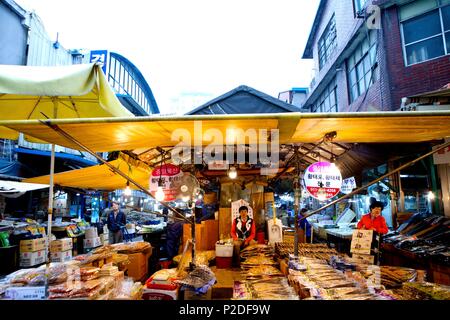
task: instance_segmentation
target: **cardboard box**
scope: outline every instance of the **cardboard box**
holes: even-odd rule
[[[100,235],[100,238],[103,245],[109,244],[109,234],[104,234]]]
[[[72,251],[70,250],[65,251],[51,252],[50,257],[51,255],[51,261],[54,262],[64,262],[72,260]]]
[[[128,271],[128,276],[132,278],[136,281],[138,281],[144,277],[148,272],[148,261],[149,255],[144,253],[137,253],[133,254],[128,254],[128,259],[129,257],[130,264],[127,265]]]
[[[84,248],[87,249],[94,248],[98,247],[102,245],[102,241],[101,241],[100,237],[95,237],[97,238],[85,239],[84,240]]]
[[[30,252],[21,252],[20,255],[20,266],[23,267],[29,267],[41,264],[45,262],[46,262],[46,250],[40,250],[42,251]]]
[[[20,243],[20,252],[35,252],[40,251],[45,249],[46,243],[46,238],[37,238],[39,239],[25,240],[21,240]]]
[[[73,246],[73,242],[71,238],[63,238],[65,239],[60,239],[52,241],[50,244],[50,251],[53,252],[64,252],[70,250],[72,250]]]
[[[163,290],[159,289],[145,288],[143,292],[142,300],[177,300],[178,296],[179,288],[177,288],[173,290]]]

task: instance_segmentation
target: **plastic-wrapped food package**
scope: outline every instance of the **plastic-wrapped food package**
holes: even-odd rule
[[[7,282],[8,282],[13,285],[18,286],[23,286],[27,285],[29,280],[26,276],[37,269],[22,269],[12,273],[6,277]]]

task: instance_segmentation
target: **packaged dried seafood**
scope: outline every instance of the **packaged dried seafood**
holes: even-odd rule
[[[407,282],[403,284],[403,288],[404,296],[409,300],[450,300],[450,286],[447,286],[433,283],[425,282]]]
[[[173,280],[177,284],[197,289],[201,288],[216,281],[215,274],[206,266],[199,265],[183,279]]]
[[[245,275],[250,276],[261,276],[266,275],[277,276],[281,276],[283,275],[280,270],[272,266],[268,265],[261,265],[259,266],[250,268],[249,270],[245,272]]]
[[[245,261],[241,262],[241,265],[277,265],[278,263],[274,261],[271,257],[268,257],[264,255],[260,254],[257,255],[248,257]]]
[[[389,288],[401,287],[404,282],[409,282],[414,281],[417,277],[417,270],[408,268],[399,267],[385,266],[380,266],[381,276],[381,283]]]

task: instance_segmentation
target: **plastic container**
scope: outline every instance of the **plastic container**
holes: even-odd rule
[[[258,244],[265,244],[265,233],[263,232],[258,232],[256,235],[256,237]]]
[[[216,243],[216,257],[232,257],[233,255],[233,248],[234,248],[233,244],[222,244]]]
[[[220,257],[216,256],[216,268],[221,269],[227,269],[232,267],[232,256],[230,257]]]

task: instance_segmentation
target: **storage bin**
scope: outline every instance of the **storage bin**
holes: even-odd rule
[[[216,243],[216,257],[232,257],[233,255],[233,248],[234,248],[233,244],[222,244]]]

